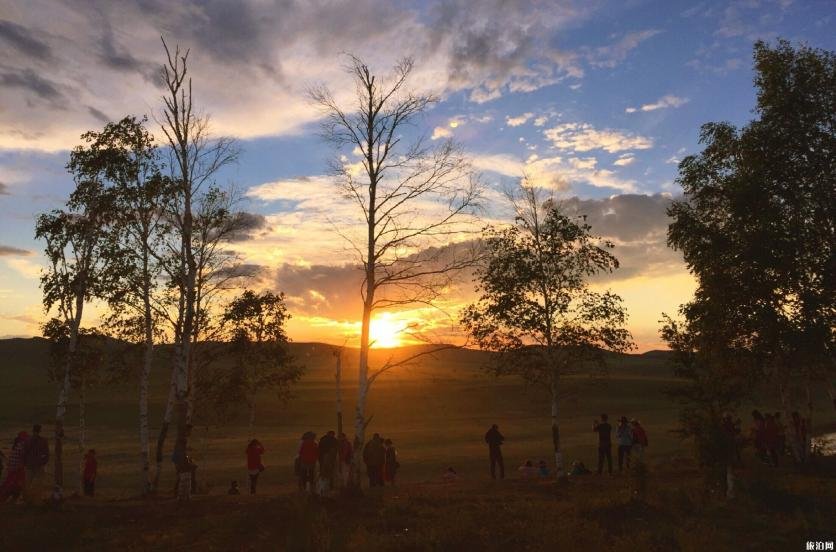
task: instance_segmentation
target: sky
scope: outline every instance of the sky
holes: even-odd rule
[[[830,0],[663,1],[538,1],[504,0],[456,1],[308,0],[184,1],[150,0],[88,1],[0,0],[0,337],[37,335],[44,317],[37,279],[45,261],[33,234],[36,214],[60,207],[73,185],[64,167],[81,134],[129,114],[155,117],[161,106],[159,68],[164,58],[160,37],[189,49],[195,101],[211,119],[214,134],[235,137],[242,152],[238,163],[219,176],[243,194],[243,208],[259,222],[247,239],[231,244],[244,262],[261,267],[256,287],[286,292],[291,313],[290,338],[342,343],[358,332],[360,275],[349,249],[333,229],[332,220],[357,221],[358,212],[338,195],[327,170],[333,151],[318,135],[321,112],[306,98],[309,87],[326,84],[341,102],[350,101],[353,90],[344,69],[346,51],[357,55],[383,76],[402,56],[413,56],[416,65],[410,83],[417,91],[435,93],[441,100],[420,119],[416,131],[435,141],[453,138],[465,148],[490,200],[482,222],[508,222],[500,191],[525,175],[557,195],[567,210],[587,215],[594,233],[612,239],[622,268],[591,285],[620,293],[630,314],[629,324],[639,351],[664,347],[657,331],[662,312],[672,313],[692,296],[695,284],[678,253],[666,248],[666,206],[682,192],[675,182],[679,160],[697,151],[700,124],[725,120],[741,126],[751,119],[755,101],[751,55],[754,41],[780,38],[836,50],[836,3]],[[443,327],[438,312],[451,315],[475,297],[471,280],[462,278],[446,292],[437,309],[417,308],[381,314],[372,327],[381,344],[398,344],[397,329],[423,319]],[[96,324],[96,309],[84,324]]]

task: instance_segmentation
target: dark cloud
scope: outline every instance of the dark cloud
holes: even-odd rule
[[[18,24],[5,20],[0,20],[0,39],[27,56],[41,60],[47,60],[52,58],[52,52],[49,45],[34,36],[32,31]]]
[[[27,256],[32,255],[30,251],[10,246],[0,245],[0,256]]]
[[[24,69],[19,71],[9,71],[0,73],[0,86],[11,88],[21,88],[37,96],[54,104],[59,103],[64,97],[57,84],[37,74],[31,69]]]
[[[229,235],[229,241],[244,241],[255,238],[254,234],[258,231],[267,229],[268,225],[265,215],[244,212],[236,213],[236,219],[234,225],[236,230]]]
[[[0,195],[10,195],[9,189],[8,185],[2,182],[0,182]]]
[[[106,124],[112,120],[109,117],[101,111],[91,106],[87,107],[89,113],[95,118],[99,121]]]
[[[285,292],[293,311],[310,316],[320,315],[340,319],[355,319],[361,307],[360,291],[364,273],[356,267],[351,265],[330,266],[325,265],[299,266],[284,264],[277,268],[275,275],[275,290]]]
[[[599,279],[612,280],[624,279],[643,274],[652,274],[657,275],[680,270],[684,267],[681,254],[667,247],[667,230],[670,220],[665,211],[672,201],[670,197],[660,194],[651,195],[623,194],[608,198],[583,200],[574,197],[561,203],[563,209],[567,214],[585,215],[593,233],[614,241],[617,245],[611,252],[619,259],[621,267],[613,274],[599,277]]]

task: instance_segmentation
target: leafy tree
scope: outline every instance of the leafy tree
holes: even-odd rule
[[[231,365],[219,366],[205,377],[198,380],[202,388],[201,395],[212,402],[216,412],[225,413],[246,404],[248,412],[249,432],[252,437],[256,416],[256,400],[259,393],[271,392],[280,400],[288,400],[291,385],[300,378],[302,371],[287,350],[288,339],[284,328],[289,317],[282,293],[277,295],[269,291],[259,294],[247,289],[228,304],[223,314],[221,322],[233,361]]]
[[[519,194],[511,195],[517,216],[513,225],[502,228],[487,228],[485,239],[485,262],[477,271],[479,300],[462,311],[462,325],[481,348],[498,353],[493,358],[492,370],[498,375],[513,374],[521,376],[528,382],[547,386],[551,396],[552,436],[557,475],[563,470],[559,430],[559,412],[562,377],[583,367],[606,368],[607,352],[625,352],[632,347],[630,333],[623,327],[627,317],[619,297],[611,292],[593,292],[588,285],[588,278],[599,273],[608,273],[618,268],[618,260],[608,251],[613,245],[592,235],[590,226],[561,213],[556,203],[532,186],[523,184]]]
[[[678,182],[686,195],[670,207],[669,245],[683,252],[687,266],[697,279],[698,287],[693,300],[682,307],[678,327],[668,323],[663,334],[675,348],[686,342],[701,370],[692,378],[694,389],[718,410],[745,398],[754,387],[739,382],[764,381],[772,385],[786,412],[799,402],[806,403],[808,419],[812,417],[812,388],[831,383],[836,365],[834,352],[836,320],[836,225],[833,220],[836,201],[836,58],[832,53],[780,41],[773,47],[759,41],[754,48],[757,95],[756,118],[740,129],[726,123],[707,123],[699,133],[703,151],[680,162]],[[716,399],[710,396],[717,391],[709,382],[732,382]]]
[[[142,349],[139,361],[139,423],[141,490],[144,495],[150,491],[150,453],[148,411],[148,387],[154,352],[155,338],[159,336],[160,309],[158,299],[162,266],[160,262],[162,239],[168,229],[164,208],[168,204],[172,186],[171,180],[162,175],[160,155],[152,136],[145,127],[145,120],[129,116],[117,122],[107,124],[102,131],[91,131],[82,136],[86,143],[84,147],[77,148],[75,155],[113,193],[116,212],[113,227],[123,256],[121,264],[124,270],[106,295],[111,311],[107,325],[120,338],[139,345]]]
[[[113,194],[106,189],[97,177],[97,172],[76,149],[71,155],[67,168],[73,175],[76,185],[64,210],[56,210],[40,215],[36,221],[35,238],[46,241],[45,252],[50,264],[40,277],[44,308],[48,312],[56,308],[57,317],[67,329],[67,351],[58,395],[55,426],[54,467],[55,484],[63,487],[63,461],[64,423],[72,379],[74,362],[85,305],[95,298],[103,298],[114,285],[114,280],[123,270],[116,268],[122,260],[117,242],[110,231],[115,211]]]

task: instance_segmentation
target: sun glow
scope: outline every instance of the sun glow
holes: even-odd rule
[[[398,321],[392,320],[388,314],[384,314],[372,320],[370,324],[370,337],[371,347],[376,348],[389,348],[401,346],[400,334],[404,328]]]

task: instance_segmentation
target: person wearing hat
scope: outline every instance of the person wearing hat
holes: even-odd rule
[[[622,472],[625,463],[628,470],[630,467],[630,455],[633,442],[633,432],[629,425],[628,420],[624,415],[619,419],[619,424],[616,430],[616,439],[618,447],[618,464],[619,472]]]

